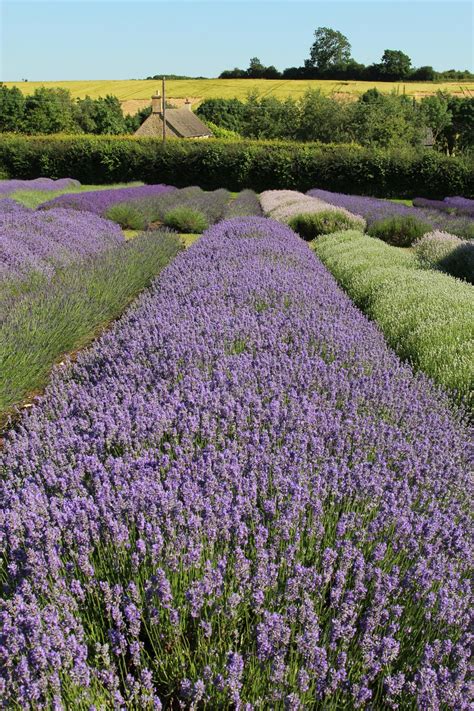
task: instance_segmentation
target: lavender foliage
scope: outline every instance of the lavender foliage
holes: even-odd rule
[[[377,220],[397,215],[414,217],[421,221],[430,224],[434,230],[445,231],[466,238],[474,238],[474,220],[468,214],[462,215],[445,214],[435,209],[429,209],[408,206],[403,204],[376,198],[338,193],[317,189],[311,189],[307,194],[325,201],[335,206],[344,208],[365,218],[368,226]]]
[[[155,185],[147,185],[122,188],[115,188],[108,190],[91,191],[77,194],[66,194],[60,195],[42,204],[39,209],[59,208],[58,207],[85,211],[94,213],[98,215],[105,216],[108,209],[113,205],[131,200],[137,200],[143,198],[160,195],[176,190],[174,187],[161,184]]]
[[[9,194],[21,190],[27,190],[50,191],[61,190],[72,187],[80,187],[81,183],[73,178],[63,178],[55,180],[49,178],[41,177],[33,180],[20,180],[16,179],[0,181],[0,194]]]
[[[83,213],[59,208],[45,212],[32,211],[20,206],[13,208],[9,200],[5,208],[2,204],[7,200],[1,200],[0,206],[0,232],[0,281],[24,279],[34,272],[51,277],[57,267],[73,263],[81,259],[101,252],[123,242],[124,238],[120,228],[111,222],[89,213]]]
[[[467,709],[470,599],[467,572],[472,553],[466,495],[469,491],[467,430],[440,390],[399,362],[377,329],[355,307],[308,248],[287,226],[261,218],[231,219],[212,228],[184,254],[180,254],[130,312],[73,365],[57,371],[43,401],[32,409],[0,453],[0,544],[3,555],[0,637],[0,681],[4,702],[28,708],[236,708],[340,708]]]

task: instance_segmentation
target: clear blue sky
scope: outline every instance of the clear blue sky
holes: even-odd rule
[[[1,41],[0,80],[14,81],[26,78],[34,80],[113,79],[143,78],[154,73],[217,76],[224,68],[247,67],[249,58],[257,55],[264,64],[274,64],[278,69],[301,65],[308,56],[314,30],[319,26],[328,26],[342,31],[351,41],[353,58],[368,64],[379,60],[384,49],[400,49],[409,54],[415,66],[429,64],[440,70],[451,68],[473,70],[473,3],[445,0],[378,0],[374,2],[346,1],[255,1],[149,0],[52,0],[0,0]]]

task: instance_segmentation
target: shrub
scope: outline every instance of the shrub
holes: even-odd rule
[[[401,247],[407,247],[411,245],[424,234],[431,230],[431,226],[412,216],[400,216],[398,215],[375,221],[368,227],[368,232],[371,236],[376,237],[391,245]]]
[[[169,227],[181,233],[189,234],[190,233],[201,234],[208,226],[208,222],[205,215],[200,211],[189,208],[190,207],[180,206],[182,207],[177,207],[167,212],[164,217],[164,224]]]
[[[304,239],[309,241],[321,235],[330,234],[339,231],[350,229],[356,229],[358,226],[357,220],[353,219],[343,212],[332,210],[324,210],[318,213],[305,213],[297,215],[291,218],[288,224],[295,231]]]
[[[414,249],[421,261],[431,266],[435,266],[452,275],[470,282],[474,284],[474,244],[466,240],[462,240],[454,235],[438,231],[434,231],[424,235],[421,239],[414,243]]]
[[[426,153],[391,151],[344,144],[297,143],[277,141],[169,140],[164,145],[152,138],[101,136],[25,136],[4,134],[0,139],[0,168],[13,178],[34,178],[40,175],[56,178],[72,175],[84,184],[127,182],[137,180],[149,183],[163,182],[180,187],[194,184],[208,190],[224,187],[233,191],[250,188],[258,192],[272,188],[290,188],[306,191],[316,186],[338,192],[376,195],[382,197],[412,198],[415,193],[440,199],[446,195],[463,195],[470,198],[474,193],[474,172],[467,158],[446,156],[436,152]]]
[[[218,139],[223,139],[235,141],[239,141],[242,140],[242,136],[236,131],[223,127],[219,126],[207,120],[206,124],[208,128],[212,131],[214,137]]]
[[[130,203],[119,203],[109,208],[106,213],[106,217],[119,224],[123,229],[142,230],[146,228],[146,218],[137,207]]]

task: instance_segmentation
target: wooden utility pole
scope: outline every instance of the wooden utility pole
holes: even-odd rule
[[[162,140],[164,144],[166,140],[166,105],[165,82],[165,77],[163,77],[162,80],[162,119],[163,121]]]

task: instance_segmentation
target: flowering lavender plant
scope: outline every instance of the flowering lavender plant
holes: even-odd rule
[[[412,207],[387,200],[369,197],[343,194],[318,189],[308,191],[308,195],[318,198],[339,207],[343,207],[352,212],[362,215],[370,226],[373,222],[393,216],[409,216],[430,224],[433,229],[445,231],[466,238],[474,238],[474,220],[467,215],[454,215],[446,214],[434,209],[430,210],[418,207]]]
[[[227,221],[212,228],[184,254],[179,255],[129,313],[73,365],[57,371],[44,398],[10,436],[0,456],[1,536],[3,595],[0,610],[0,668],[4,703],[37,708],[85,707],[157,709],[163,707],[256,708],[469,708],[467,680],[470,540],[466,493],[468,486],[468,434],[458,413],[449,407],[446,396],[395,358],[378,330],[354,306],[305,244],[288,227],[260,217]]]
[[[6,220],[10,220],[12,215],[18,215],[27,212],[28,208],[11,198],[2,198],[0,201],[0,223],[4,223]]]
[[[2,200],[0,204],[0,280],[22,279],[35,272],[48,276],[52,275],[56,267],[70,264],[80,259],[100,252],[124,241],[123,235],[119,227],[111,222],[89,213],[79,214],[75,211],[56,209],[45,212],[32,211],[20,206],[12,208],[12,201]]]
[[[55,191],[73,187],[80,187],[80,182],[71,178],[63,178],[55,180],[48,178],[38,178],[33,180],[20,180],[16,179],[0,181],[0,194],[9,194],[21,190]]]
[[[470,200],[462,197],[448,197],[443,200],[434,200],[423,198],[416,198],[412,201],[414,206],[438,210],[444,212],[463,215],[464,214],[474,218],[474,200]]]
[[[454,235],[448,233],[437,231],[433,231],[425,235],[413,245],[415,251],[421,260],[433,266],[437,266],[450,274],[474,283],[474,244],[468,240],[462,240]]]
[[[76,194],[66,194],[60,195],[42,204],[39,209],[47,209],[59,207],[85,211],[94,213],[98,215],[105,216],[108,209],[113,205],[131,200],[135,200],[152,196],[161,195],[176,190],[174,187],[161,184],[155,185],[148,185],[92,191]]]
[[[447,205],[452,206],[456,208],[457,212],[469,215],[469,216],[474,217],[474,200],[459,196],[454,196],[450,197],[446,197],[444,201]]]

